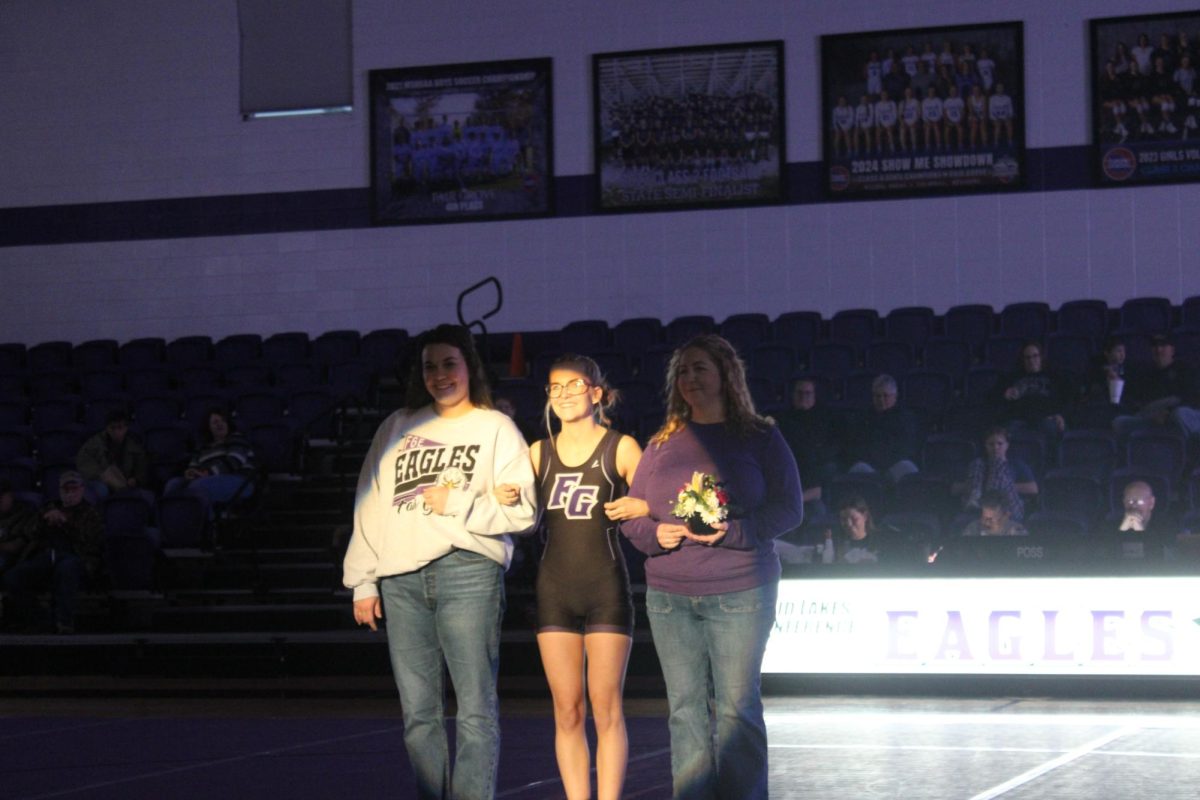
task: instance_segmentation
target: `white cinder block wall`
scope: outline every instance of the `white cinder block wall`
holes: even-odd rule
[[[306,330],[400,326],[415,330],[452,318],[457,291],[490,274],[505,283],[506,303],[492,330],[549,329],[574,319],[763,312],[930,305],[940,312],[953,304],[1099,298],[1115,304],[1134,296],[1200,294],[1200,184],[1159,188],[1087,190],[447,225],[0,248],[0,340],[24,342]],[[365,187],[368,183],[366,72],[374,68],[541,56],[554,58],[555,172],[569,176],[591,173],[590,55],[594,52],[776,38],[785,40],[788,161],[819,161],[819,36],[823,33],[1018,20],[1025,22],[1027,142],[1030,148],[1078,146],[1088,143],[1087,18],[1192,9],[1194,1],[1072,0],[950,1],[666,0],[508,0],[501,8],[485,0],[354,0],[355,112],[330,118],[242,122],[239,116],[236,0],[5,0],[0,7],[0,207],[48,206]]]

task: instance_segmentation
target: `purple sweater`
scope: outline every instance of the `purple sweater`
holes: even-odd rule
[[[622,531],[636,547],[649,556],[645,565],[648,586],[662,591],[695,596],[744,591],[779,579],[781,565],[774,549],[774,538],[800,525],[803,518],[802,490],[794,457],[776,426],[740,438],[726,429],[725,424],[688,424],[662,444],[649,444],[637,469],[628,495],[648,500],[649,516],[622,522]],[[716,475],[722,481],[741,517],[731,520],[727,535],[714,547],[687,540],[679,547],[667,552],[657,542],[656,533],[659,522],[680,523],[671,513],[681,487],[690,481],[695,471]]]

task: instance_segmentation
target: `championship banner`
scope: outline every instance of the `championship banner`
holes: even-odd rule
[[[1021,22],[821,36],[822,80],[822,127],[826,194],[830,198],[908,196],[955,192],[1011,190],[1025,185],[1025,104]]]
[[[784,580],[780,585],[776,623],[763,660],[763,674],[920,674],[1200,676],[1200,577],[1093,577],[1085,578],[906,579]]]

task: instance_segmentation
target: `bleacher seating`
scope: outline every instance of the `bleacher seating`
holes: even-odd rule
[[[166,593],[158,623],[161,629],[187,629],[200,615],[167,609],[218,601],[233,609],[233,592],[251,593],[260,606],[304,591],[330,598],[332,528],[349,521],[354,482],[364,446],[379,418],[398,402],[409,336],[398,328],[373,331],[331,331],[316,337],[297,332],[181,337],[168,342],[158,338],[0,344],[0,477],[31,498],[50,498],[61,471],[72,468],[78,445],[117,407],[132,412],[133,435],[139,436],[156,463],[148,489],[159,494],[166,480],[180,473],[213,406],[231,407],[271,479],[286,484],[262,503],[268,514],[253,524],[254,555],[222,555],[219,537],[191,498],[161,498],[147,510],[127,496],[105,501],[106,550],[116,589]],[[1017,367],[1021,347],[1031,338],[1045,344],[1047,367],[1083,376],[1106,336],[1122,336],[1132,365],[1150,361],[1149,335],[1173,330],[1181,363],[1200,366],[1200,297],[1176,307],[1161,298],[1133,298],[1111,313],[1102,300],[1064,302],[1056,311],[1041,302],[1013,303],[998,311],[983,305],[957,306],[940,315],[925,307],[897,308],[883,317],[868,309],[846,309],[827,318],[814,311],[797,311],[770,318],[762,313],[731,314],[718,325],[711,316],[691,315],[670,319],[580,320],[554,332],[524,332],[534,368],[531,377],[506,380],[493,388],[513,401],[526,430],[536,430],[544,407],[544,367],[565,348],[595,356],[624,395],[615,423],[643,441],[662,424],[662,382],[673,345],[699,332],[723,332],[743,352],[756,405],[774,414],[787,406],[789,383],[801,374],[813,377],[821,401],[835,406],[840,421],[850,409],[870,407],[870,383],[883,371],[899,380],[901,401],[920,413],[926,425],[920,472],[893,485],[877,476],[839,475],[825,485],[827,508],[849,494],[863,494],[902,530],[931,540],[955,536],[963,519],[960,499],[949,492],[979,450],[977,437],[991,421],[987,412],[1005,375]],[[1027,500],[1026,521],[1033,537],[1083,537],[1110,524],[1129,480],[1147,480],[1164,507],[1200,519],[1200,472],[1183,439],[1160,431],[1138,432],[1119,442],[1109,429],[1078,427],[1069,411],[1066,433],[1055,441],[1031,431],[1012,432],[1009,453],[1033,467],[1041,492]],[[295,541],[284,528],[297,525],[293,512],[313,514],[321,521]],[[174,585],[162,585],[159,545],[171,554]],[[220,571],[195,570],[189,559],[223,563]],[[320,618],[346,625],[346,614],[328,615]],[[493,361],[509,357],[505,342]],[[308,559],[290,568],[287,559]]]

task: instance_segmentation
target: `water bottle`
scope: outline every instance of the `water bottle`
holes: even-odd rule
[[[826,530],[825,535],[825,541],[822,550],[822,562],[825,564],[833,564],[835,555],[833,538],[831,530]]]

